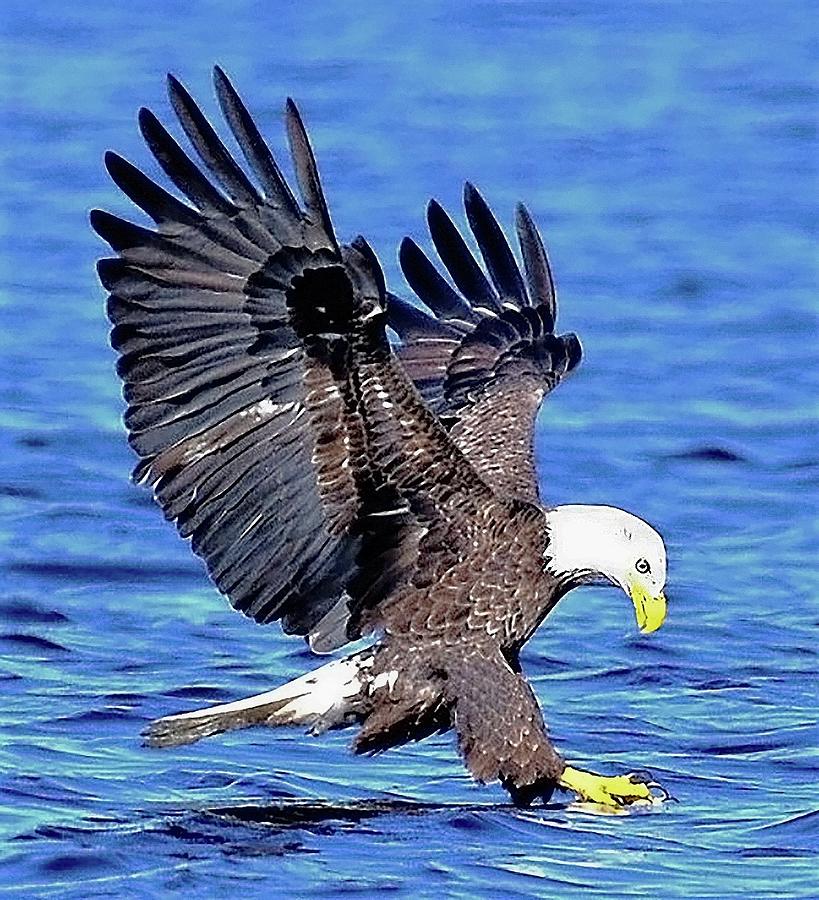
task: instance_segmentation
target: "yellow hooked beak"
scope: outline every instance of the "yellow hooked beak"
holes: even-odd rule
[[[638,627],[641,633],[647,634],[656,631],[663,623],[666,617],[667,610],[666,597],[661,593],[655,596],[646,591],[644,587],[636,582],[631,582],[629,594],[634,604]]]

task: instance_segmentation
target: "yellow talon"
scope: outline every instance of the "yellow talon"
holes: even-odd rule
[[[620,810],[635,803],[654,803],[666,798],[667,794],[658,784],[645,780],[637,774],[614,776],[603,776],[566,766],[559,782],[560,786],[577,794],[581,800]],[[660,797],[652,792],[657,789],[661,791]]]

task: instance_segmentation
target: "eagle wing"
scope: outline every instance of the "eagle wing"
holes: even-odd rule
[[[454,441],[485,480],[502,496],[514,496],[534,503],[539,501],[533,446],[535,420],[543,398],[579,363],[583,351],[575,334],[556,335],[556,290],[547,253],[533,220],[523,204],[516,208],[516,229],[523,265],[522,272],[496,219],[478,190],[468,182],[463,195],[467,219],[488,272],[487,276],[447,213],[434,199],[428,204],[427,217],[432,242],[452,284],[445,279],[414,240],[405,237],[398,257],[407,280],[427,311],[391,295],[388,309],[389,323],[399,337],[398,355],[425,400],[447,426]]]
[[[378,262],[363,238],[341,246],[335,237],[307,135],[294,103],[287,101],[286,124],[301,201],[296,199],[236,90],[217,67],[214,82],[222,112],[256,180],[238,164],[183,86],[169,76],[171,106],[209,178],[149,110],[141,109],[138,122],[149,149],[185,200],[178,199],[114,152],[105,156],[112,179],[156,224],[149,229],[95,209],[91,224],[118,254],[97,264],[101,281],[109,291],[108,310],[127,407],[125,418],[130,444],[140,458],[133,476],[151,486],[157,503],[206,564],[209,574],[234,607],[261,623],[280,620],[286,632],[312,636],[314,649],[331,650],[379,625],[378,606],[419,569],[437,571],[471,539],[463,513],[490,492],[419,397],[389,350],[384,327],[385,286]],[[347,319],[357,319],[357,338],[351,338]]]

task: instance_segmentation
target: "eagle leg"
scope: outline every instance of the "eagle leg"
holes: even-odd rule
[[[650,805],[670,799],[670,795],[646,773],[633,773],[615,776],[604,776],[574,768],[567,765],[558,782],[560,787],[576,794],[581,801],[592,803],[613,810],[621,810],[634,805]]]
[[[474,778],[483,783],[500,781],[516,806],[527,807],[537,798],[547,801],[558,784],[565,764],[549,739],[539,705],[527,681],[512,669],[498,648],[474,647],[449,660],[447,689],[454,709],[454,725],[466,764]]]

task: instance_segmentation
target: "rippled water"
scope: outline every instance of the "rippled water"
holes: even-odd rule
[[[418,4],[402,15],[397,4],[188,4],[8,4],[2,44],[4,225],[0,333],[0,727],[0,891],[14,895],[153,897],[172,890],[223,897],[238,890],[320,897],[346,892],[473,896],[816,897],[819,832],[817,729],[817,268],[815,255],[816,89],[810,79],[811,19],[808,4],[598,2]],[[300,643],[233,615],[145,494],[126,482],[132,462],[120,424],[121,404],[93,262],[103,249],[85,224],[89,206],[132,212],[101,172],[101,152],[112,146],[145,164],[133,117],[142,102],[167,115],[161,75],[172,68],[213,111],[208,71],[214,60],[228,68],[277,147],[282,147],[281,100],[288,92],[299,99],[313,135],[340,235],[366,232],[398,287],[395,247],[405,231],[422,238],[422,206],[431,194],[456,209],[463,178],[474,179],[508,222],[514,201],[526,198],[547,235],[562,292],[562,324],[581,333],[587,354],[579,375],[552,398],[540,421],[539,454],[544,494],[555,502],[607,502],[637,511],[661,527],[670,547],[670,619],[657,635],[638,637],[622,595],[590,589],[567,598],[531,643],[524,659],[560,748],[572,761],[605,771],[649,768],[680,801],[646,813],[604,818],[563,806],[514,812],[499,789],[472,786],[446,735],[366,761],[349,756],[344,733],[310,741],[296,732],[248,732],[161,754],[141,749],[137,733],[153,717],[270,688],[313,664]]]

